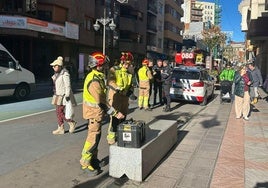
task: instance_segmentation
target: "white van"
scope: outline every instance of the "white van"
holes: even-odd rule
[[[7,96],[11,96],[13,95],[17,100],[21,100],[27,98],[32,90],[35,88],[35,77],[33,73],[26,69],[22,67],[21,66],[17,60],[12,56],[4,46],[0,43],[0,97]]]

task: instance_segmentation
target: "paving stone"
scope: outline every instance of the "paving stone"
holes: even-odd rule
[[[250,169],[246,169],[245,172],[245,186],[246,188],[250,188],[257,187],[258,184],[259,186],[259,188],[267,188],[268,186],[268,169],[267,171],[255,170]]]
[[[202,142],[199,147],[198,150],[203,151],[213,152],[214,151],[218,151],[219,147],[220,147],[219,144],[208,143],[204,143]]]
[[[188,145],[197,146],[200,142],[200,138],[199,140],[195,139],[188,139],[188,136],[187,139],[183,140],[180,144]]]
[[[218,155],[218,151],[217,150],[211,151],[203,151],[199,150],[195,155],[196,155],[202,158],[215,159],[216,159]]]
[[[183,151],[178,150],[174,150],[170,156],[169,157],[177,159],[184,159],[188,160],[193,154],[193,152]]]
[[[248,160],[253,160],[257,162],[267,162],[268,160],[267,143],[262,143],[250,142],[246,142],[245,153],[245,159]]]
[[[187,173],[185,174],[184,174],[181,180],[178,184],[177,187],[194,188],[208,188],[209,186],[209,180],[208,178],[203,176],[197,175],[194,173]]]
[[[155,173],[155,175],[168,178],[172,178],[176,179],[181,176],[182,172],[183,174],[184,167],[179,165],[175,166],[164,165],[162,166],[161,164],[160,168],[157,169]]]
[[[258,137],[262,137],[264,136],[263,133],[263,128],[258,126],[246,126],[245,129],[245,135],[250,136]]]
[[[221,139],[209,138],[205,137],[202,142],[203,145],[214,145],[218,147],[221,145],[222,141]]]
[[[176,186],[177,180],[173,178],[168,178],[160,176],[154,175],[155,176],[149,177],[148,181],[142,182],[144,183],[140,186],[143,188],[174,188]]]

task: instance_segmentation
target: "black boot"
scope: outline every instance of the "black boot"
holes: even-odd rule
[[[101,162],[99,159],[95,158],[93,158],[91,162],[92,165],[94,169],[98,169],[99,170],[103,167],[105,166],[105,161],[101,160]]]

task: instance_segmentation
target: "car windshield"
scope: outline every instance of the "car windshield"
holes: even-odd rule
[[[174,70],[173,73],[173,77],[177,78],[176,79],[176,80],[183,79],[194,79],[196,80],[200,78],[200,72],[186,71],[178,70]]]

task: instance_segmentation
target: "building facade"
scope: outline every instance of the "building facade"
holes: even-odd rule
[[[170,59],[174,60],[175,54],[176,52],[181,50],[182,49],[183,37],[184,24],[180,21],[183,16],[184,12],[181,6],[183,2],[183,0],[165,0],[165,7],[164,26],[164,30],[163,53]]]
[[[94,19],[95,9],[90,4],[95,4],[95,0],[81,0],[80,5],[74,2],[58,0],[59,1],[31,0],[16,1],[14,0],[5,1],[1,1],[0,8],[0,28],[0,41],[19,61],[21,65],[29,69],[35,74],[37,81],[40,80],[48,79],[48,75],[52,73],[49,64],[59,55],[63,56],[67,66],[74,72],[77,72],[78,68],[76,64],[78,51],[88,51],[84,46],[93,47],[95,38],[94,34],[89,26]]]
[[[268,27],[268,0],[244,0],[240,3],[238,8],[242,16],[241,23],[241,27],[242,31],[246,33],[246,52],[245,61],[254,61],[255,63],[260,69],[264,78],[266,75],[268,75],[268,64],[267,66],[268,58],[267,52],[268,50],[268,31],[267,33]]]
[[[37,81],[49,80],[52,73],[51,67],[48,65],[59,56],[63,56],[65,64],[70,71],[73,79],[82,79],[85,73],[88,59],[87,56],[95,51],[102,51],[105,45],[105,54],[109,56],[111,66],[115,60],[119,58],[122,51],[129,51],[133,53],[136,65],[140,63],[144,57],[157,57],[166,58],[174,52],[181,46],[182,40],[181,32],[184,28],[180,21],[183,14],[181,7],[182,0],[171,1],[159,0],[147,0],[143,1],[129,0],[124,2],[116,0],[80,0],[79,3],[75,1],[61,0],[4,0],[0,2],[0,41],[14,56],[20,63],[24,67],[34,72]],[[116,27],[113,32],[107,25],[105,32],[103,31],[104,25],[100,24],[100,29],[96,32],[93,26],[97,20],[105,17],[113,19]]]

